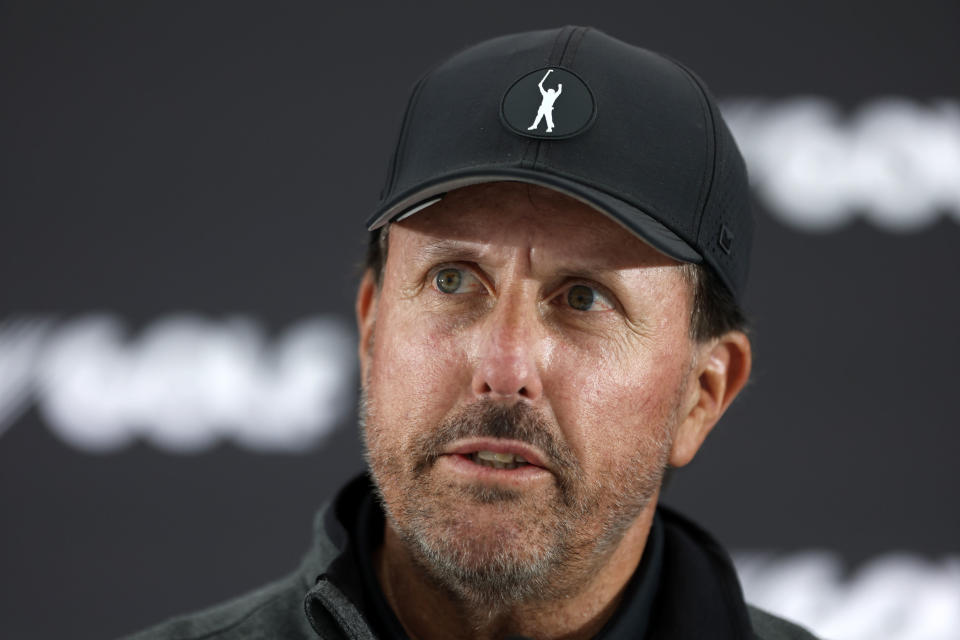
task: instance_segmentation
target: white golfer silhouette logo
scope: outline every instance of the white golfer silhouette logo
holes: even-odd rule
[[[562,83],[558,83],[557,89],[550,88],[545,90],[543,84],[553,69],[549,69],[540,81],[538,85],[542,98],[534,123],[527,130],[533,130],[537,129],[541,120],[545,118],[547,125],[546,133],[553,132],[554,122],[552,117],[553,107],[555,102],[560,95],[563,87]]]

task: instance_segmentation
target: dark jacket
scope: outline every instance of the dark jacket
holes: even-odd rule
[[[347,485],[333,502],[322,508],[315,522],[314,544],[297,570],[285,578],[230,601],[195,614],[179,617],[129,637],[128,640],[209,640],[298,639],[373,640],[377,638],[358,606],[356,593],[337,580],[331,568],[351,562],[345,550],[351,542],[349,528],[359,504],[370,491],[368,479],[361,477]],[[647,640],[816,640],[800,627],[745,604],[730,558],[706,531],[663,506],[657,508],[663,531],[662,566],[647,626]]]

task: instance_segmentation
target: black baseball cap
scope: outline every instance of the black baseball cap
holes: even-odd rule
[[[423,77],[412,91],[379,206],[366,223],[370,231],[408,216],[437,201],[445,193],[467,185],[497,181],[521,181],[548,187],[575,197],[613,218],[663,253],[680,261],[709,264],[738,300],[742,296],[749,265],[753,223],[746,169],[741,155],[704,82],[683,65],[663,55],[623,42],[592,28],[569,27],[507,35],[477,44],[451,57]]]

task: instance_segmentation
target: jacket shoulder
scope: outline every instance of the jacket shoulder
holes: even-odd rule
[[[755,636],[760,640],[818,640],[815,636],[800,626],[755,607],[748,605],[748,612]]]
[[[267,637],[284,638],[308,638],[312,632],[304,614],[303,601],[306,589],[299,574],[294,574],[251,592],[195,613],[175,617],[155,626],[126,637],[126,640],[244,640]]]

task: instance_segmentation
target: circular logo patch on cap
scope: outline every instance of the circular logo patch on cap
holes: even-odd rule
[[[569,138],[585,131],[594,121],[596,114],[596,104],[591,91],[583,80],[570,71],[559,67],[546,67],[521,76],[504,94],[501,104],[501,119],[508,128],[521,135],[534,138],[545,139]]]

